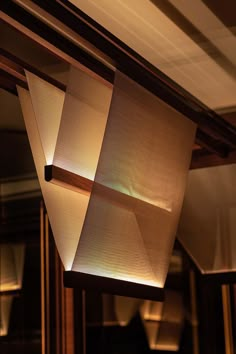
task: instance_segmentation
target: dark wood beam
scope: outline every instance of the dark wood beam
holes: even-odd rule
[[[6,76],[11,85],[18,85],[24,88],[28,89],[27,79],[25,75],[25,69],[33,73],[38,76],[42,79],[50,83],[55,86],[64,91],[66,90],[66,86],[60,82],[52,78],[51,76],[47,75],[40,70],[25,62],[20,59],[16,56],[1,48],[0,49],[0,72]]]
[[[92,290],[99,292],[108,293],[116,295],[147,299],[155,301],[164,301],[164,289],[156,287],[115,279],[95,275],[87,274],[75,271],[64,271],[64,286],[66,287],[79,289]]]
[[[205,149],[200,149],[193,151],[190,169],[194,169],[201,168],[217,166],[231,164],[236,163],[236,150],[234,150],[228,153],[228,156],[224,157],[222,157],[213,153],[211,153]]]

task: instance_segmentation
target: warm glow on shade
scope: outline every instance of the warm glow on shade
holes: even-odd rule
[[[190,121],[143,88],[119,72],[116,72],[113,90],[81,71],[71,68],[70,78],[65,94],[50,84],[28,72],[29,92],[21,88],[18,90],[31,147],[41,187],[58,250],[66,270],[163,288],[167,272],[183,197],[196,126]],[[54,149],[53,164],[61,169],[73,173],[73,178],[88,178],[92,186],[84,193],[70,188],[70,179],[61,185],[45,182],[43,173],[49,154],[45,149]],[[48,138],[52,129],[52,141]]]
[[[106,294],[102,294],[103,322],[103,326],[127,326],[131,320],[138,310],[142,300],[133,298]]]
[[[182,299],[182,295],[176,291],[168,290],[165,293],[165,298],[164,302],[146,301],[145,300],[140,310],[140,314],[142,319],[150,349],[155,350],[159,350],[178,351],[180,342],[183,325],[184,317],[184,311]]]
[[[2,244],[0,247],[0,292],[14,291],[21,289],[22,285],[23,272],[24,264],[24,257],[25,249],[24,245],[18,244],[12,245],[14,244],[8,245]]]
[[[9,323],[10,319],[11,307],[12,307],[13,295],[4,295],[0,296],[0,336],[6,336],[8,333]]]
[[[232,271],[236,271],[236,236],[236,164],[229,165],[198,169],[190,171],[182,213],[180,220],[178,232],[178,238],[198,266],[202,273],[208,273]]]

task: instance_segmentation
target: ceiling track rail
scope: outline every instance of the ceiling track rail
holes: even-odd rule
[[[85,15],[79,11],[75,14],[70,12],[67,8],[68,2],[60,1],[60,3],[52,1],[32,1],[39,5],[46,11],[72,29],[87,41],[95,46],[102,52],[109,56],[119,70],[144,87],[158,97],[193,121],[198,124],[198,130],[196,138],[196,142],[210,152],[219,156],[225,158],[236,149],[236,127],[227,122],[220,116],[202,104],[186,92],[157,69],[150,64],[108,32]],[[96,57],[87,52],[82,48],[66,38],[21,7],[14,2],[2,0],[1,5],[1,10],[11,18],[28,28],[32,32],[37,34],[49,43],[56,47],[107,81],[112,84],[114,79],[114,71]]]

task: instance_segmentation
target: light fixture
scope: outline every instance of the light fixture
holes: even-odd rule
[[[127,326],[138,311],[141,304],[142,304],[142,300],[140,299],[122,296],[113,295],[109,294],[102,294],[102,325],[106,327],[109,326]]]
[[[184,312],[183,305],[182,296],[179,292],[172,290],[165,290],[165,298],[164,302],[154,302],[156,301],[145,300],[141,308],[140,309],[140,313],[142,320],[149,345],[150,349],[154,350],[173,351],[178,351],[179,349],[180,342],[184,319]]]
[[[236,187],[235,183],[236,177],[236,164],[213,167],[191,170],[189,176],[183,208],[178,231],[178,238],[191,257],[204,275],[210,275],[218,277],[220,282],[220,274],[225,274],[221,278],[224,283],[230,281],[235,281],[236,277],[236,255],[235,251],[236,243]]]
[[[196,126],[182,115],[117,70],[113,88],[83,72],[71,67],[66,93],[26,71],[29,91],[18,87],[19,96],[32,151],[47,210],[58,250],[65,268],[64,281],[65,285],[71,287],[75,286],[92,288],[113,294],[156,299],[161,297],[169,264],[185,187],[185,183],[190,160]],[[44,168],[46,164],[46,181],[44,177]]]
[[[24,260],[25,246],[22,244],[2,244],[0,247],[0,292],[10,292],[22,289],[22,280],[23,276]]]
[[[8,335],[8,333],[10,318],[12,303],[14,295],[9,295],[0,295],[0,336],[4,336]]]

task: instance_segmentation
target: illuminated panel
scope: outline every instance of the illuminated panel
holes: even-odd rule
[[[78,172],[85,176],[94,177],[106,123],[111,95],[111,89],[100,83],[81,71],[71,68],[66,93],[29,72],[26,72],[29,88],[29,92],[21,88],[18,89],[21,105],[39,180],[49,217],[57,247],[63,263],[66,270],[70,271],[81,232],[88,204],[90,193],[79,193],[45,182],[44,177],[44,166],[55,161],[60,168],[66,166],[68,171]]]
[[[155,345],[153,349],[157,350],[170,351],[178,351],[179,349],[179,344],[182,331],[182,324],[166,322],[162,322],[160,326],[158,334],[158,338]]]
[[[58,134],[64,101],[65,93],[54,86],[49,84],[45,81],[39,78],[31,73],[26,71],[26,75],[29,88],[31,95],[31,99],[34,112],[35,116],[36,124],[38,128],[38,132],[42,146],[42,148],[46,162],[46,164],[51,164],[53,160],[54,153]]]
[[[150,349],[155,350],[159,350],[178,351],[182,332],[184,317],[184,311],[182,299],[182,295],[175,291],[169,290],[165,290],[165,298],[163,303],[159,302],[151,301],[145,301],[140,310],[140,314],[141,316],[148,341]]]
[[[236,271],[236,256],[235,252],[236,242],[235,232],[236,228],[236,187],[235,183],[236,177],[236,164],[214,167],[198,169],[190,171],[188,181],[186,193],[179,225],[178,238],[200,269],[202,273],[212,273],[230,271]]]
[[[8,331],[10,318],[11,309],[12,305],[13,295],[4,295],[0,296],[0,336],[4,336],[8,335]]]
[[[102,143],[107,120],[111,97],[112,89],[97,81],[81,71],[71,67],[70,72],[60,126],[53,162],[53,164],[94,181],[94,179]]]
[[[82,233],[73,265],[72,270],[80,272],[154,286],[163,287],[167,272],[184,192],[186,177],[190,160],[195,131],[195,125],[140,86],[117,71],[107,125],[89,205]],[[101,191],[100,184],[108,188]]]
[[[110,89],[78,70],[72,68],[66,94],[32,74],[27,73],[30,92],[18,87],[18,90],[31,147],[44,199],[58,250],[66,270],[73,270],[65,275],[65,281],[68,287],[71,280],[76,278],[101,283],[108,289],[108,281],[113,288],[115,279],[121,286],[117,295],[127,295],[122,280],[134,284],[131,292],[135,297],[134,290],[138,283],[140,290],[145,285],[149,285],[152,299],[155,290],[164,286],[184,192],[185,182],[190,160],[196,125],[122,74],[117,71],[112,96]],[[51,148],[55,151],[53,161],[60,176],[78,175],[79,180],[91,182],[85,193],[67,188],[66,183],[58,185],[44,181],[44,167],[48,161],[47,156],[52,155]],[[49,138],[52,130],[52,142]],[[59,101],[59,108],[54,105]]]
[[[124,326],[128,325],[130,321],[138,310],[140,304],[141,304],[142,300],[123,296],[117,296],[106,294],[102,294],[103,312],[103,326]]]
[[[38,111],[37,106],[33,106],[31,97],[40,98],[40,93],[44,98],[44,89],[45,83],[41,86],[41,78],[36,78],[33,74],[28,73],[27,78],[29,82],[33,78],[30,87],[30,94],[28,91],[18,87],[18,92],[26,127],[35,164],[39,180],[55,240],[60,256],[66,270],[70,270],[71,268],[82,227],[89,199],[86,195],[77,193],[47,182],[44,179],[44,167],[46,164],[46,159],[47,153],[45,153],[41,140],[43,136],[41,131],[39,131],[40,127],[37,123],[36,116],[38,116],[38,119],[47,120],[47,124],[48,134],[55,126],[48,117],[55,117],[54,110],[54,101],[52,93],[50,95],[51,99],[44,101],[43,99],[39,100],[44,107],[42,110]],[[47,83],[53,93],[55,87]],[[34,91],[35,86],[37,86],[37,90]],[[43,111],[45,116],[41,115]],[[55,90],[57,95],[58,89]],[[62,99],[64,99],[62,94]]]
[[[146,300],[143,304],[140,310],[141,316],[143,319],[144,320],[149,321],[147,320],[154,321],[160,321],[162,317],[163,306],[163,302],[154,301]]]
[[[12,291],[21,289],[22,285],[23,272],[24,264],[24,257],[25,249],[24,245],[8,245],[2,244],[0,247],[0,292]]]

